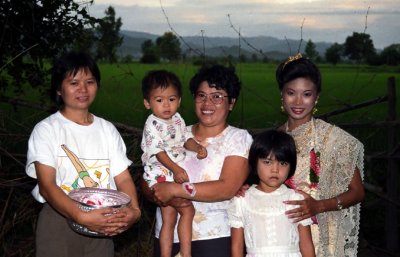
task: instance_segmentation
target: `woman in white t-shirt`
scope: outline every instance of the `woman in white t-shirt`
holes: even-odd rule
[[[140,218],[135,186],[128,170],[131,161],[126,157],[126,147],[119,133],[111,123],[90,113],[89,108],[95,98],[100,82],[100,73],[97,65],[90,56],[83,53],[70,52],[59,58],[53,65],[50,91],[53,99],[60,107],[59,111],[51,115],[37,124],[31,134],[29,141],[26,169],[28,175],[38,180],[38,184],[31,193],[38,202],[44,203],[38,218],[36,233],[36,256],[80,257],[97,256],[114,256],[113,240],[109,237],[91,237],[79,234],[72,230],[67,223],[67,219],[71,220],[86,227],[90,230],[110,236],[118,234],[126,230]],[[74,201],[69,198],[67,194],[72,190],[81,187],[95,187],[116,189],[129,195],[131,199],[131,205],[127,208],[122,208],[117,211],[110,208],[100,209],[87,212],[82,211]]]
[[[240,82],[233,69],[218,65],[203,68],[193,77],[190,83],[190,90],[194,97],[196,115],[199,123],[187,127],[187,138],[192,137],[207,149],[208,154],[205,159],[200,160],[196,157],[196,153],[189,152],[182,164],[184,169],[188,172],[191,182],[180,184],[166,182],[154,185],[152,189],[157,202],[165,204],[176,198],[184,198],[192,201],[196,211],[193,221],[192,257],[230,257],[230,228],[228,222],[227,209],[229,202],[246,179],[248,175],[247,155],[252,141],[251,135],[245,130],[230,126],[227,122],[227,117],[234,107],[240,93]],[[158,237],[161,221],[158,211],[156,227],[156,237]],[[178,253],[178,244],[174,244],[173,254]],[[159,256],[157,243],[156,239],[155,256]],[[175,235],[175,242],[179,239]]]

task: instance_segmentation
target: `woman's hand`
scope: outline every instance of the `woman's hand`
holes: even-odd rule
[[[247,184],[243,184],[245,185],[242,185],[240,189],[237,192],[235,196],[238,197],[244,197],[246,192],[250,187],[251,186]]]
[[[80,210],[76,214],[74,221],[79,224],[87,228],[92,231],[108,235],[107,231],[116,226],[112,225],[108,222],[110,218],[116,214],[115,210],[111,208],[105,208],[103,209],[97,209],[87,212]]]
[[[152,190],[157,203],[161,204],[166,205],[176,196],[174,192],[177,188],[175,187],[181,187],[181,185],[179,184],[174,183],[170,182],[164,182],[162,183],[158,183],[156,184],[151,188]]]
[[[149,188],[148,184],[147,183],[142,177],[139,182],[140,186],[141,189],[143,194],[148,200],[160,205],[164,206],[169,205],[175,207],[185,207],[190,205],[191,204],[191,200],[189,200],[182,198],[176,197],[171,200],[166,204],[162,204],[155,196],[153,188]]]
[[[124,208],[118,209],[114,209],[115,213],[111,216],[109,218],[107,221],[110,226],[106,229],[105,230],[105,234],[111,236],[115,236],[113,235],[119,234],[127,230],[135,223],[140,219],[141,213],[140,209],[135,207],[136,208],[130,207],[126,207]]]
[[[319,201],[314,199],[308,194],[300,190],[296,190],[297,193],[299,193],[304,196],[304,200],[300,200],[284,201],[285,204],[293,205],[297,205],[299,206],[295,208],[287,211],[285,213],[290,220],[291,218],[294,223],[295,223],[305,219],[310,218],[320,213],[319,210]]]
[[[114,180],[118,190],[125,193],[130,197],[131,201],[129,207],[114,209],[114,215],[110,216],[108,220],[108,224],[113,228],[106,231],[109,235],[114,235],[122,232],[126,230],[140,218],[141,212],[139,208],[138,200],[135,185],[128,169],[126,169],[118,175],[114,177]]]
[[[286,201],[283,203],[294,205],[300,205],[293,209],[286,212],[287,216],[293,220],[293,222],[297,222],[303,220],[307,218],[313,217],[318,214],[329,211],[338,211],[337,201],[337,197],[339,197],[342,204],[343,208],[347,208],[361,202],[365,194],[360,173],[357,167],[350,183],[347,191],[333,197],[329,199],[316,200],[306,193],[297,189],[296,191],[304,196],[304,200],[296,201]]]

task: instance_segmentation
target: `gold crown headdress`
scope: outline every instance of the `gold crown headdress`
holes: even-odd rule
[[[302,53],[297,53],[297,54],[293,56],[289,56],[285,63],[284,64],[282,68],[282,70],[284,69],[286,65],[296,60],[303,58],[304,57],[300,54]]]

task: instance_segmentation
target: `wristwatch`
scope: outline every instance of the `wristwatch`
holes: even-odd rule
[[[342,202],[340,200],[338,196],[336,196],[337,204],[337,210],[342,210],[343,208]]]

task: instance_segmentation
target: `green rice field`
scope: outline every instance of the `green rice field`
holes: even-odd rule
[[[141,128],[149,112],[144,108],[140,86],[143,76],[149,71],[155,69],[165,69],[176,73],[181,80],[184,88],[184,93],[181,106],[179,111],[188,125],[197,121],[193,111],[193,101],[188,88],[190,79],[200,67],[189,64],[158,64],[154,65],[135,63],[123,64],[100,64],[101,74],[101,86],[91,111],[97,115],[114,122],[119,122],[134,127]],[[322,75],[322,92],[318,105],[318,114],[323,114],[349,105],[361,103],[387,94],[387,79],[393,75],[399,85],[400,81],[400,67],[377,67],[349,65],[324,65],[319,65]],[[230,124],[240,127],[250,129],[273,127],[284,121],[286,117],[280,111],[280,95],[275,79],[276,64],[247,63],[249,64],[239,64],[235,67],[242,84],[242,90],[236,106],[229,118]],[[330,119],[334,123],[364,122],[378,120],[384,120],[387,112],[386,103],[382,103],[377,105],[337,116]],[[25,95],[25,99],[32,102],[50,104],[48,98],[35,92],[28,91]],[[24,116],[36,123],[40,118],[48,115],[47,113],[39,114],[33,110],[32,115]],[[398,88],[397,93],[399,99],[400,92]],[[10,107],[4,106],[4,110]]]
[[[153,69],[165,69],[175,72],[181,80],[184,88],[184,93],[180,112],[188,124],[196,122],[193,110],[193,102],[188,87],[190,79],[199,67],[186,64],[169,64],[147,65],[135,63],[131,64],[101,64],[102,80],[100,89],[92,110],[96,114],[112,121],[121,122],[134,127],[141,127],[149,113],[144,107],[140,89],[141,85],[141,80],[146,72]],[[233,125],[245,128],[262,128],[274,126],[285,120],[285,115],[280,114],[280,95],[275,79],[275,64],[238,64],[235,69],[242,82],[242,89],[239,101],[229,118],[229,122]],[[400,82],[400,68],[388,69],[346,65],[340,66],[320,65],[322,76],[322,93],[318,105],[319,115],[328,112],[353,104],[361,103],[386,94],[388,77],[393,76]],[[382,103],[376,106],[366,108],[333,118],[333,122],[351,122],[384,119],[387,111],[386,104]],[[400,96],[398,89],[396,94]]]

